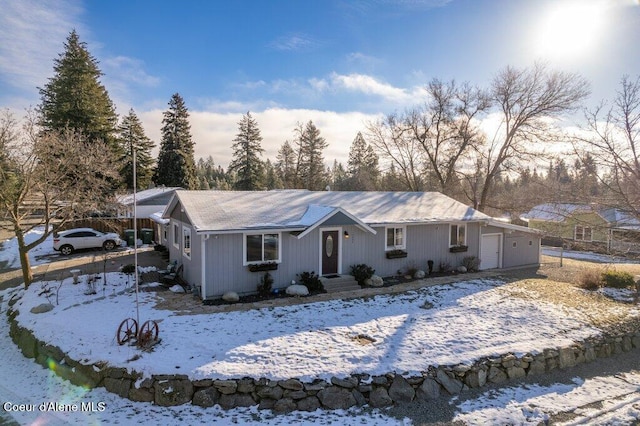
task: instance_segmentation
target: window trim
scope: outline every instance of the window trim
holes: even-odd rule
[[[183,226],[182,231],[182,252],[183,256],[189,259],[191,259],[191,253],[193,245],[192,243],[193,243],[191,236],[191,230],[189,227]]]
[[[406,225],[388,225],[390,226],[385,226],[384,243],[385,248],[385,252],[395,250],[402,250],[406,249],[407,228]],[[393,229],[394,235],[394,245],[392,246],[387,245],[388,231]],[[397,236],[396,232],[397,228],[402,230],[402,245],[397,245],[395,244]]]
[[[575,241],[588,242],[593,242],[593,229],[591,226],[583,225],[575,225],[574,228],[574,239]],[[581,230],[582,238],[578,239],[578,231],[579,227]],[[589,230],[589,239],[585,239],[586,230]]]
[[[449,241],[449,248],[454,247],[465,246],[469,245],[467,244],[468,238],[467,240],[468,230],[467,223],[450,223],[449,226],[449,237],[448,235]],[[457,228],[456,236],[456,240],[455,244],[452,244],[451,238],[452,230],[452,229],[455,225]],[[458,244],[459,237],[460,233],[460,227],[464,228],[464,240],[462,244]]]
[[[282,240],[282,232],[277,232],[264,231],[262,232],[247,232],[242,234],[243,244],[243,266],[272,262],[278,263],[278,264],[282,262],[282,246],[281,248]],[[255,236],[259,234],[262,238],[262,260],[256,261],[247,261],[247,236]],[[264,235],[277,235],[277,259],[273,260],[264,260]]]
[[[179,227],[178,223],[173,222],[173,246],[178,249],[180,249],[180,242],[179,231]]]

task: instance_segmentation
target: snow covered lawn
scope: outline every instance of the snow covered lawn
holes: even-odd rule
[[[191,378],[238,378],[245,377],[281,379],[296,377],[306,381],[318,378],[343,377],[357,372],[418,374],[430,365],[469,363],[481,357],[513,352],[519,355],[545,348],[565,345],[601,332],[590,324],[588,317],[576,310],[538,300],[515,297],[506,284],[495,280],[464,281],[450,285],[438,285],[403,294],[345,301],[340,300],[258,310],[200,315],[178,315],[154,307],[162,293],[144,292],[139,293],[140,323],[151,319],[159,322],[161,342],[150,352],[142,352],[131,346],[119,346],[116,341],[116,329],[123,319],[136,316],[135,296],[125,274],[107,274],[107,284],[99,283],[97,295],[85,295],[85,284],[73,285],[70,278],[64,280],[56,298],[57,282],[34,283],[15,306],[20,312],[17,318],[20,324],[32,330],[39,339],[56,345],[75,359],[85,362],[105,361],[114,366],[124,366],[146,374],[186,374]],[[48,301],[56,306],[51,312],[32,314],[30,309]],[[638,315],[636,308],[629,308],[630,315]]]

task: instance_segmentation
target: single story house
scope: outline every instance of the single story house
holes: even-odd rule
[[[520,218],[527,222],[529,227],[543,231],[547,236],[573,242],[574,244],[588,249],[599,248],[609,251],[619,251],[636,252],[640,251],[640,222],[636,216],[617,208],[602,206],[595,204],[545,203],[534,207]]]
[[[379,276],[391,276],[413,267],[427,271],[427,261],[433,261],[436,272],[440,263],[458,267],[465,256],[475,256],[480,259],[480,269],[505,268],[540,264],[540,237],[538,231],[498,221],[442,194],[434,192],[358,192],[287,190],[265,191],[193,191],[177,190],[162,216],[168,223],[168,247],[171,259],[183,265],[183,279],[197,287],[202,299],[215,299],[229,291],[241,294],[254,292],[266,269],[272,274],[275,289],[285,287],[301,273],[313,271],[323,276],[349,274],[351,265],[364,263],[374,268]]]

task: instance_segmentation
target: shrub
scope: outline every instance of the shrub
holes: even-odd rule
[[[122,266],[122,267],[121,271],[126,274],[133,274],[135,271],[135,265],[133,264],[129,264]]]
[[[365,285],[365,281],[373,276],[376,270],[365,264],[351,265],[351,275],[355,278],[359,285]]]
[[[451,264],[447,261],[440,261],[439,266],[439,272],[447,272],[451,271]]]
[[[480,259],[479,259],[475,256],[467,256],[462,259],[462,261],[461,265],[465,267],[468,272],[474,272],[478,270],[480,263]]]
[[[434,262],[433,260],[429,260],[427,261],[428,269],[428,273],[431,274],[433,273]]]
[[[310,293],[317,293],[324,292],[324,287],[320,278],[314,271],[310,272],[305,271],[300,274],[297,274],[301,283],[307,287]]]
[[[260,284],[258,284],[257,289],[258,294],[263,297],[266,297],[270,295],[272,289],[272,285],[274,281],[270,273],[266,272],[260,281]]]
[[[414,261],[410,261],[412,262],[408,262],[406,266],[406,275],[408,275],[412,277],[415,275],[418,270],[418,268]]]
[[[624,288],[631,287],[635,286],[634,277],[629,272],[610,270],[612,271],[606,271],[602,273],[602,279],[606,287],[620,288]]]
[[[582,271],[578,277],[577,285],[581,288],[587,290],[596,290],[603,285],[603,274],[602,270],[589,268]]]

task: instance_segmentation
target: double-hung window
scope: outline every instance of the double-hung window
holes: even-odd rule
[[[266,262],[280,262],[280,233],[261,233],[259,234],[245,234],[244,239],[244,263],[246,264]]]
[[[449,242],[450,247],[461,246],[466,246],[466,224],[451,224],[450,227],[450,244]]]
[[[386,227],[386,250],[405,249],[406,247],[406,227]]]
[[[577,225],[575,227],[575,235],[574,239],[577,241],[581,241],[590,242],[592,241],[592,231],[591,227],[587,226]]]

